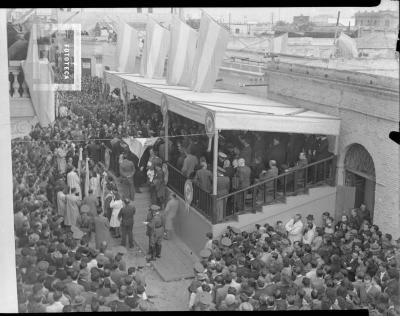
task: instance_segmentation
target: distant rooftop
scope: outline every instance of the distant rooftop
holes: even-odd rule
[[[362,11],[364,12],[358,11],[360,12],[355,13],[355,17],[360,16],[368,16],[385,15],[391,15],[398,18],[398,12],[390,10],[382,10],[378,11]]]
[[[329,69],[345,70],[347,71],[365,73],[378,75],[388,77],[399,79],[399,62],[395,59],[374,59],[360,58],[348,60],[342,59],[315,59],[313,60],[296,58],[284,57],[279,58],[280,62],[299,64],[310,66],[323,67]]]

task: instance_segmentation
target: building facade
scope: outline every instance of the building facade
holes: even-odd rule
[[[365,12],[359,12],[355,14],[355,25],[359,27],[371,28],[389,30],[393,30],[398,29],[399,25],[399,21],[398,12],[386,10],[385,11],[371,12],[363,11]]]
[[[332,144],[338,157],[336,180],[336,196],[333,206],[325,201],[319,206],[334,212],[336,220],[353,208],[365,204],[373,216],[373,222],[396,238],[400,237],[400,147],[388,138],[390,131],[398,130],[399,106],[399,79],[378,74],[361,73],[356,71],[342,70],[285,62],[271,63],[264,68],[256,65],[239,65],[225,63],[218,74],[223,80],[217,83],[217,87],[268,98],[330,115],[338,116],[341,120],[341,128],[337,143]],[[265,80],[261,79],[261,74],[265,74]],[[246,83],[254,86],[242,87]]]
[[[310,23],[310,16],[305,16],[302,15],[298,16],[293,16],[293,24],[297,25],[298,26]]]
[[[285,63],[270,63],[267,67],[268,98],[291,104],[296,104],[308,109],[340,117],[341,121],[341,129],[337,147],[338,158],[337,173],[337,189],[336,211],[337,215],[348,212],[352,207],[359,207],[361,203],[365,204],[372,214],[374,223],[395,237],[400,237],[400,147],[388,138],[390,131],[398,130],[399,108],[399,79],[369,74],[350,72],[351,71],[325,69],[321,67],[308,66]]]

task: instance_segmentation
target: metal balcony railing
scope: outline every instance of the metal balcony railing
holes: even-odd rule
[[[264,180],[253,185],[247,188],[241,189],[224,196],[215,196],[203,190],[195,183],[193,183],[193,199],[191,205],[214,224],[227,220],[236,218],[239,214],[255,212],[261,209],[263,205],[266,205],[278,202],[284,202],[287,196],[296,195],[300,193],[306,193],[309,188],[318,186],[324,184],[335,185],[336,167],[336,155],[301,167],[293,168],[282,174],[276,177]],[[168,186],[182,198],[184,199],[184,186],[187,179],[178,169],[168,163],[168,171],[169,173]]]
[[[300,168],[293,168],[282,174],[276,177],[264,180],[247,188],[241,189],[221,197],[217,197],[217,204],[222,202],[223,206],[222,220],[235,218],[240,214],[254,212],[261,210],[262,206],[278,202],[284,202],[287,196],[297,195],[299,193],[306,193],[308,188],[318,186],[324,184],[334,185],[335,181],[336,155],[331,157],[312,163]]]

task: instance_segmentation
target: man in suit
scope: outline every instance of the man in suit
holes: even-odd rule
[[[112,152],[111,151],[110,164],[110,169],[114,171],[116,176],[119,176],[119,159],[121,152],[120,140],[119,139],[117,135],[110,141]]]
[[[199,162],[196,156],[192,155],[190,151],[186,149],[185,152],[186,156],[183,162],[183,165],[181,170],[182,174],[188,178],[190,177],[195,169]]]
[[[98,217],[97,215],[94,219],[95,233],[95,239],[96,249],[99,249],[102,243],[105,242],[109,243],[112,240],[109,228],[110,228],[109,221],[104,215],[102,210],[100,207],[97,212],[98,212]]]
[[[78,284],[78,278],[79,272],[75,270],[73,270],[70,275],[71,275],[71,281],[67,283],[66,284],[66,291],[70,296],[72,300],[77,296],[81,294],[81,293],[85,291],[84,287],[82,285]]]
[[[172,193],[170,199],[166,204],[165,211],[164,209],[165,219],[165,233],[164,239],[170,239],[174,229],[173,225],[173,221],[179,209],[179,201],[175,193]]]
[[[262,160],[261,156],[257,156],[254,158],[254,162],[251,167],[252,171],[251,177],[254,181],[258,181],[260,177],[261,172],[265,169],[265,166]]]
[[[327,158],[330,156],[329,147],[329,143],[327,137],[323,135],[317,137],[317,141],[316,156],[317,161]]]
[[[158,147],[158,153],[160,158],[164,161],[165,161],[165,148],[166,144],[164,140],[163,140]],[[167,139],[168,145],[168,160],[171,160],[171,158],[173,151],[173,144],[171,140],[169,139]],[[165,133],[162,129],[160,132],[160,137],[164,137],[165,135]]]
[[[250,186],[250,182],[251,170],[245,163],[245,160],[241,157],[238,161],[237,173],[238,179],[238,190],[241,190],[246,188]],[[243,210],[244,206],[244,202],[246,192],[243,193],[245,194],[239,194],[237,197],[238,201],[237,205],[239,210]]]
[[[201,162],[201,167],[202,168],[197,171],[195,176],[194,181],[203,191],[210,193],[212,192],[212,186],[213,176],[211,171],[207,169],[207,163],[205,162]]]
[[[124,207],[123,207],[118,215],[118,217],[121,223],[120,225],[121,229],[122,236],[121,245],[124,246],[126,245],[126,240],[128,237],[129,243],[129,247],[133,249],[133,231],[134,217],[136,210],[134,205],[132,205],[131,201],[125,197],[124,202]]]
[[[244,146],[239,155],[239,158],[243,158],[249,165],[252,160],[252,148],[251,150],[249,139],[245,138],[241,140]]]
[[[223,172],[218,172],[217,183],[217,196],[220,197],[229,194],[230,188],[230,178],[222,173]],[[227,203],[227,199],[222,199],[224,200],[218,200],[217,203],[217,222],[218,222],[222,221],[224,213],[225,213]]]
[[[246,164],[246,163],[245,159],[241,158],[238,161],[237,176],[238,174],[239,182],[239,190],[242,189],[246,188],[250,186],[250,182],[251,170]]]
[[[268,153],[268,160],[275,160],[279,168],[286,160],[286,149],[284,145],[277,139],[279,138],[274,138],[273,141],[273,145],[270,149]]]
[[[287,162],[286,160],[287,165],[291,166],[296,163],[298,157],[300,153],[303,149],[305,142],[305,136],[302,134],[290,134],[289,139],[287,151]]]
[[[89,189],[88,194],[89,192],[88,196],[85,196],[82,203],[83,205],[87,205],[89,208],[89,214],[91,217],[95,217],[97,214],[97,207],[99,204],[99,202],[96,196],[93,195],[93,193],[92,189]]]
[[[87,148],[89,158],[93,160],[96,163],[100,161],[100,146],[97,141],[91,140]]]
[[[155,257],[159,258],[161,257],[161,253],[162,241],[164,234],[165,221],[165,217],[161,214],[160,215],[159,208],[154,214],[148,226],[150,229],[150,238],[149,242],[150,254],[151,257],[150,260],[155,260]]]
[[[121,184],[123,187],[123,194],[125,198],[132,200],[134,200],[135,192],[134,181],[135,167],[133,162],[129,160],[128,160],[126,155],[123,155],[123,158],[119,166],[119,170],[121,177]]]

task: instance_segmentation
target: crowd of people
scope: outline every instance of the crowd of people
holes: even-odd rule
[[[321,220],[322,224],[317,226],[313,215],[308,215],[305,220],[298,214],[285,224],[279,221],[273,226],[267,223],[263,225],[257,224],[252,232],[241,231],[231,226],[218,238],[213,238],[212,233],[207,234],[208,241],[200,254],[202,258],[194,267],[196,276],[189,287],[189,310],[243,311],[322,310],[344,310],[367,309],[371,315],[399,315],[400,309],[399,273],[400,269],[400,238],[395,242],[390,234],[384,234],[377,225],[372,225],[366,208],[363,204],[359,209],[354,209],[349,217],[344,216],[334,225],[333,219],[329,213],[325,212]]]
[[[149,212],[148,232],[151,260],[159,256],[163,228],[167,230],[167,238],[173,230],[170,218],[161,224],[160,211],[175,208],[176,195],[166,202],[168,171],[164,163],[165,145],[161,113],[155,106],[142,100],[130,100],[128,118],[124,117],[123,104],[120,99],[102,95],[103,84],[100,78],[83,77],[81,92],[58,92],[58,117],[52,126],[44,127],[36,126],[29,136],[12,141],[14,214],[19,312],[115,311],[152,310],[146,291],[146,282],[140,266],[127,267],[124,257],[128,247],[133,247],[132,232],[135,194],[145,182],[150,188],[152,206]],[[241,310],[350,309],[367,308],[377,315],[397,315],[399,311],[399,253],[390,234],[385,234],[372,222],[364,205],[336,224],[329,214],[324,215],[321,227],[317,227],[311,214],[303,221],[299,215],[287,223],[278,222],[275,227],[266,224],[249,233],[230,228],[218,239],[208,234],[209,241],[201,254],[203,260],[195,266],[196,277],[189,288],[189,310]],[[297,154],[302,164],[329,157],[327,138],[310,136],[297,140],[282,134],[242,133],[221,133],[219,160],[218,192],[222,194],[220,178],[227,178],[225,193],[254,183],[267,173],[278,174],[298,164]],[[205,191],[211,192],[212,182],[211,165],[212,157],[204,127],[171,112],[168,138],[169,160],[183,175],[191,179]],[[141,137],[160,137],[154,146],[148,149],[140,160],[133,155],[121,139],[128,136]],[[246,179],[237,185],[233,179],[238,170],[246,169]],[[115,239],[123,246],[110,249]],[[119,189],[115,180],[120,175],[122,182]],[[295,149],[289,145],[293,142],[298,145]]]
[[[132,201],[135,197],[118,191],[116,180],[104,164],[107,150],[111,152],[113,138],[123,136],[122,126],[108,121],[117,122],[116,101],[109,100],[109,105],[101,110],[110,117],[100,120],[94,115],[84,115],[97,100],[101,100],[101,82],[96,78],[84,78],[81,93],[71,92],[59,94],[59,116],[52,126],[44,127],[36,126],[26,138],[12,140],[12,151],[14,212],[14,226],[16,245],[16,265],[19,312],[118,311],[155,310],[146,294],[146,284],[142,267],[133,265],[128,268],[124,256],[128,247],[133,248],[132,228],[135,211]],[[112,244],[120,239],[121,246],[112,248]],[[122,157],[117,158],[123,166]]]

